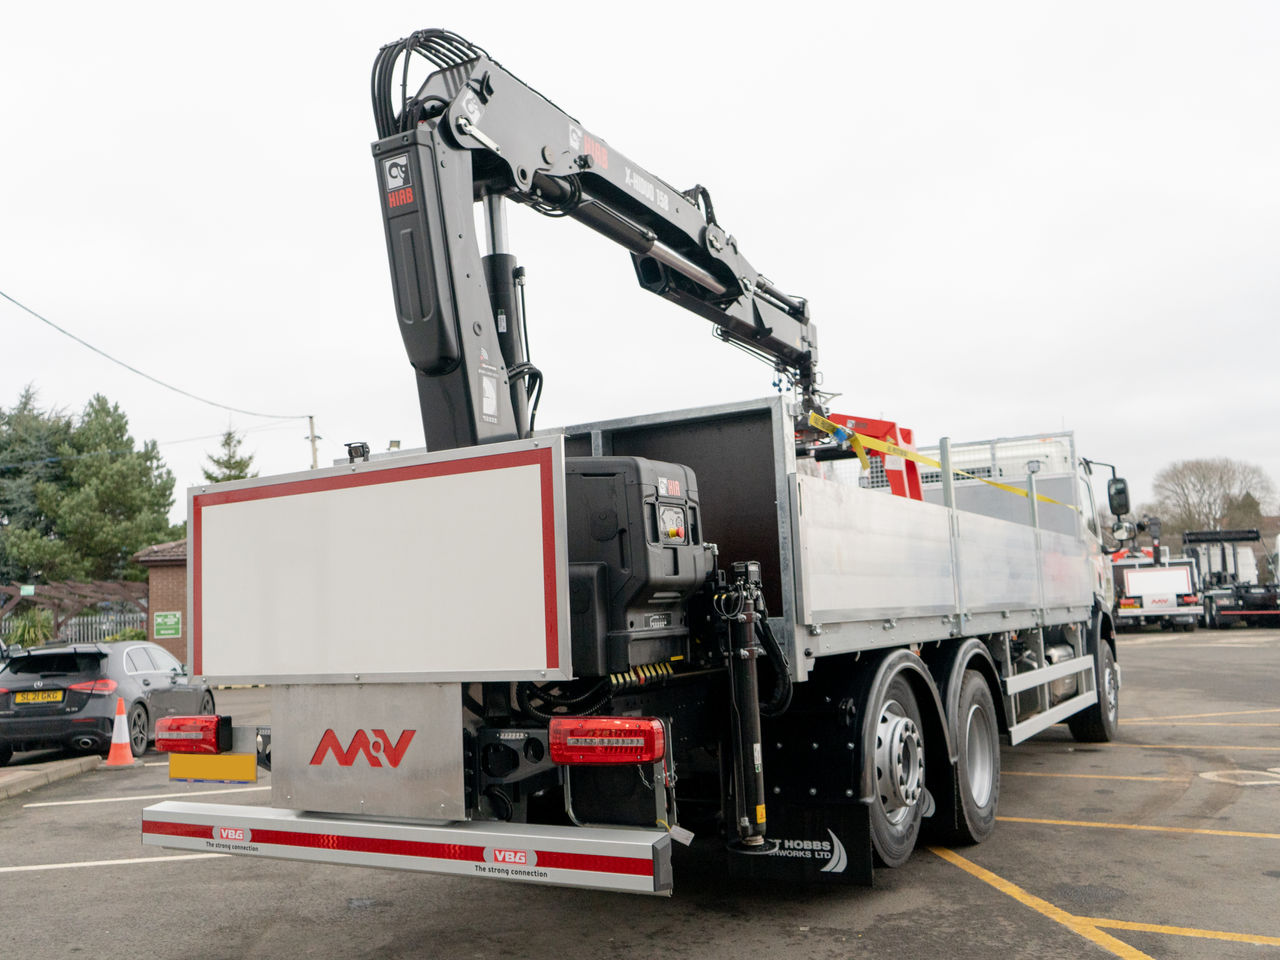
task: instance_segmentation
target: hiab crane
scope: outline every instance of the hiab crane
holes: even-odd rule
[[[427,450],[379,457],[358,444],[332,469],[198,487],[190,490],[191,666],[197,675],[272,686],[272,727],[238,728],[226,717],[169,718],[156,736],[177,780],[272,774],[269,807],[164,801],[144,811],[143,842],[172,847],[652,893],[672,891],[672,841],[716,847],[736,875],[810,882],[870,882],[873,863],[896,867],[908,859],[925,823],[950,842],[980,842],[995,828],[1002,738],[1015,744],[1061,721],[1084,741],[1115,736],[1119,693],[1110,593],[1091,489],[1069,433],[1034,439],[1038,475],[1018,442],[939,446],[934,459],[909,449],[911,433],[890,422],[837,416],[826,409],[808,303],[760,275],[719,222],[705,187],[679,191],[632,161],[460,36],[430,29],[383,48],[374,65],[375,159],[398,322],[419,391]],[[792,395],[545,430],[535,426],[542,377],[531,361],[520,269],[508,248],[505,215],[511,202],[586,225],[629,251],[641,286],[711,322],[718,337],[767,361]],[[334,614],[335,591],[374,579],[378,600]],[[427,60],[431,75],[411,89],[407,64]],[[488,252],[482,256],[473,205],[480,203]],[[868,485],[876,467],[893,492]]]

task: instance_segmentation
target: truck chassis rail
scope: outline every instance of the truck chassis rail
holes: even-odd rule
[[[561,827],[494,822],[463,822],[441,825],[377,822],[261,807],[167,801],[144,808],[142,823],[143,844],[175,849],[388,868],[431,873],[479,876],[518,881],[669,896],[671,891],[670,834],[653,829]]]

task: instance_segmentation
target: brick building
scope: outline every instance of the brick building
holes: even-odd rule
[[[150,546],[134,555],[134,561],[146,567],[148,571],[149,592],[147,633],[149,639],[164,647],[185,664],[187,657],[187,632],[189,628],[189,615],[187,609],[187,545],[186,539]]]

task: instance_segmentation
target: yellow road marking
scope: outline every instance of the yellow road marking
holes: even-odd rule
[[[1188,750],[1211,750],[1234,751],[1239,750],[1280,752],[1280,745],[1274,746],[1217,745],[1159,744],[1148,744],[1130,743],[1113,741],[1109,746],[1149,749]]]
[[[1150,956],[1098,929],[1097,925],[1069,913],[978,865],[949,849],[940,847],[930,847],[931,852],[1014,899],[1125,960],[1154,960]]]
[[[1271,945],[1280,946],[1280,937],[1265,936],[1219,931],[1115,920],[1103,918],[1079,918],[1098,927],[1208,939],[1212,939],[1263,945]]]
[[[1014,771],[1004,770],[1001,774],[1013,776],[1048,777],[1062,778],[1143,781],[1190,783],[1192,778],[1181,777],[1109,775],[1095,774],[1082,774]]]
[[[1221,721],[1166,721],[1154,720],[1128,721],[1130,725],[1164,726],[1177,727],[1280,727],[1280,722],[1251,722]]]
[[[997,820],[1003,822],[1123,830],[1232,837],[1237,838],[1280,840],[1280,834],[1270,833],[1166,826],[1051,819],[998,816]]]
[[[1144,723],[1156,721],[1199,719],[1214,717],[1236,716],[1275,713],[1280,713],[1280,708],[1267,708],[1262,709],[1178,715],[1173,715],[1161,717],[1152,717],[1128,719],[1121,719],[1120,724],[1133,723]]]

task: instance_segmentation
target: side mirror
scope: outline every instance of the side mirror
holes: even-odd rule
[[[1117,541],[1122,542],[1133,539],[1136,535],[1136,531],[1133,524],[1126,521],[1117,521],[1111,528],[1112,535]]]
[[[1122,517],[1130,512],[1130,503],[1127,482],[1122,478],[1114,478],[1108,481],[1107,490],[1109,509],[1112,514],[1117,517]]]
[[[1162,528],[1161,521],[1157,518],[1150,517],[1146,519],[1147,531],[1152,538],[1157,541],[1161,538]]]

